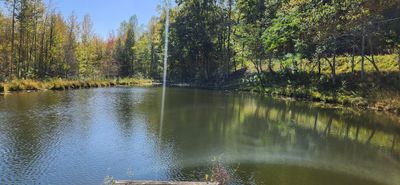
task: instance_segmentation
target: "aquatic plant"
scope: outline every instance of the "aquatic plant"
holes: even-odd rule
[[[230,177],[228,171],[221,165],[219,164],[215,166],[214,165],[213,169],[212,181],[218,182],[219,184],[220,185],[227,185],[229,181]]]
[[[216,182],[220,185],[226,185],[229,183],[230,177],[229,173],[227,169],[223,164],[218,161],[215,161],[211,169],[211,182]],[[208,175],[206,175],[206,179],[208,182]]]
[[[106,176],[104,180],[104,185],[114,185],[115,183],[115,179],[111,176]]]

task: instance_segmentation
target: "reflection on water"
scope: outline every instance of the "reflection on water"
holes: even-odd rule
[[[166,97],[163,128],[160,128],[161,88],[110,88],[55,92],[22,93],[0,97],[0,184],[90,184],[101,184],[106,176],[112,176],[117,179],[188,180],[202,180],[212,164],[212,159],[216,157],[225,165],[232,174],[232,184],[357,184],[400,184],[400,123],[399,118],[383,114],[316,108],[306,103],[281,101],[244,94],[186,89],[167,89]]]

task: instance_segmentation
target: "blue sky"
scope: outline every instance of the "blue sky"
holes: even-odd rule
[[[53,0],[53,3],[52,7],[55,7],[57,11],[60,11],[66,18],[74,11],[78,17],[80,22],[85,14],[90,14],[93,22],[93,28],[95,33],[104,38],[106,38],[111,31],[117,29],[122,21],[127,19],[133,15],[137,16],[139,23],[144,25],[148,23],[152,16],[157,16],[158,14],[157,6],[162,4],[163,0]]]

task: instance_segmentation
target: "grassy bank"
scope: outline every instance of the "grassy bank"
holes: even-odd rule
[[[49,90],[61,90],[74,89],[89,88],[106,87],[119,86],[117,85],[124,86],[145,86],[153,84],[151,80],[141,79],[131,79],[109,80],[67,80],[58,79],[54,80],[41,81],[31,80],[15,80],[8,82],[0,83],[0,92],[11,92],[26,91]]]
[[[360,65],[356,62],[355,70],[359,72],[351,73],[351,58],[343,56],[338,58],[337,77],[336,84],[333,86],[330,76],[330,69],[325,63],[322,67],[323,74],[318,75],[315,70],[315,66],[302,66],[302,72],[294,73],[283,71],[278,71],[274,73],[264,73],[260,75],[249,75],[243,79],[240,85],[240,90],[252,91],[274,96],[289,97],[299,99],[326,103],[338,105],[355,107],[365,109],[372,109],[382,111],[387,111],[400,114],[400,73],[398,70],[397,56],[392,55],[376,56],[377,64],[381,72],[377,74],[371,64],[366,63],[366,73],[364,81],[361,79],[361,75],[359,71]]]

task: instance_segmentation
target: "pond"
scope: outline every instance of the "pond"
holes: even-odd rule
[[[51,91],[7,95],[0,98],[0,184],[101,184],[110,179],[173,180],[204,180],[206,175],[212,176],[212,167],[217,163],[223,165],[230,175],[230,184],[301,185],[332,185],[337,184],[366,185],[381,184],[400,185],[400,118],[381,113],[343,109],[321,108],[310,103],[280,100],[242,93],[173,88],[167,89],[165,106],[164,121],[160,123],[161,96],[162,88],[154,88],[110,88],[88,89],[55,92]]]

